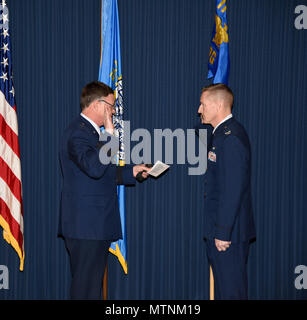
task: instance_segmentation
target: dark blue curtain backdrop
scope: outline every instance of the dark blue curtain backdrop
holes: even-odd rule
[[[306,201],[307,153],[306,111],[307,101],[307,31],[294,29],[295,7],[305,1],[253,0],[228,1],[231,68],[229,83],[235,94],[234,115],[245,125],[250,137],[253,154],[253,172],[252,181],[257,237],[257,241],[251,246],[249,264],[249,294],[251,299],[307,299],[307,291],[294,289],[294,270],[297,265],[307,265]],[[100,0],[9,0],[14,72],[22,160],[26,256],[24,273],[18,271],[19,261],[13,249],[0,238],[0,265],[7,265],[10,271],[9,290],[0,290],[0,299],[68,299],[70,279],[69,261],[62,240],[56,238],[57,220],[61,180],[58,158],[58,150],[62,132],[71,119],[79,113],[79,96],[81,88],[88,82],[97,78],[100,54]],[[161,129],[192,128],[196,121],[201,87],[210,83],[206,78],[209,47],[213,24],[215,0],[118,0],[120,19],[124,89],[125,119],[131,120],[131,129],[146,128],[152,133],[155,128]],[[188,176],[188,165],[173,165],[167,174],[157,180],[149,180],[132,188],[126,188],[126,202],[128,245],[128,276],[125,276],[116,258],[110,254],[109,265],[109,299],[209,299],[209,274],[202,234],[203,224],[203,176]]]

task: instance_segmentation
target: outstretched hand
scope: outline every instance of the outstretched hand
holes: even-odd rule
[[[141,165],[135,165],[133,168],[133,176],[136,177],[139,172],[146,171],[142,173],[142,177],[146,180],[149,174],[147,172],[152,169],[147,167],[143,164]]]

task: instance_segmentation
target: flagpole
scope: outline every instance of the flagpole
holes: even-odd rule
[[[107,263],[106,265],[104,274],[103,283],[103,300],[107,300],[108,292],[108,278],[107,274],[108,272]]]
[[[214,300],[214,279],[213,274],[212,267],[210,264],[210,300]]]

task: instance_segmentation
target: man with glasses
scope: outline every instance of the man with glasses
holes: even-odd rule
[[[119,167],[111,163],[103,164],[99,159],[99,154],[102,144],[99,140],[100,134],[100,127],[104,125],[105,131],[112,135],[114,130],[112,116],[115,112],[113,89],[101,82],[95,81],[85,86],[82,91],[80,101],[81,113],[65,130],[60,151],[60,162],[63,178],[63,187],[61,195],[60,215],[58,235],[64,238],[70,259],[72,275],[71,290],[70,289],[71,299],[102,299],[102,285],[105,267],[107,262],[108,250],[111,243],[122,238],[121,226],[117,195],[117,184],[131,185],[135,184],[135,177],[141,171],[143,178],[147,178],[149,169],[143,165]]]

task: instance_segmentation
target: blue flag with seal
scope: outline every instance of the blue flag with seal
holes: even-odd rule
[[[209,56],[208,69],[209,67],[208,80],[214,76],[213,83],[221,83],[228,84],[228,80],[230,64],[229,53],[229,43],[228,28],[226,12],[227,10],[226,4],[226,0],[216,0],[216,11],[214,28],[211,43]]]
[[[115,134],[119,139],[119,151],[117,155],[117,165],[124,165],[123,125],[123,98],[122,75],[121,65],[120,42],[120,36],[118,10],[117,0],[102,0],[101,35],[101,58],[99,72],[99,81],[100,81],[108,85],[114,90],[114,94],[116,101],[116,112],[113,119]],[[123,239],[112,243],[109,250],[112,253],[117,257],[125,273],[127,274],[127,257],[126,234],[125,211],[124,201],[125,193],[124,186],[118,186],[117,188],[120,213]]]

